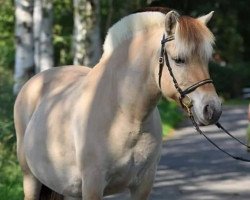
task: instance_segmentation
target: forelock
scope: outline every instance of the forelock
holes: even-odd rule
[[[175,33],[175,40],[176,50],[178,55],[184,57],[188,57],[192,55],[193,54],[197,54],[204,59],[208,60],[211,56],[212,54],[214,41],[214,37],[210,30],[203,23],[196,19],[191,17],[185,16],[181,16],[178,20]]]

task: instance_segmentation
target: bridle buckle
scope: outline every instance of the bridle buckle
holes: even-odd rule
[[[191,109],[193,105],[193,102],[191,98],[187,95],[183,96],[185,97],[180,97],[180,101],[183,108],[185,108],[185,109],[190,117],[192,114]]]
[[[162,64],[163,64],[163,57],[159,57],[159,63]]]

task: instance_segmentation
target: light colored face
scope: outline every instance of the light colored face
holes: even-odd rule
[[[189,18],[183,20],[184,22],[177,21],[173,21],[178,18],[175,12],[171,13],[168,13],[166,17],[171,17],[166,19],[166,26],[171,22],[171,28],[166,27],[167,36],[168,35],[174,34],[176,38],[172,41],[166,44],[166,50],[168,55],[169,61],[171,68],[180,88],[183,90],[203,80],[210,78],[208,68],[208,61],[212,51],[212,45],[213,39],[205,25],[211,17],[212,13],[197,19]],[[194,115],[197,122],[202,125],[206,125],[211,124],[217,122],[221,114],[221,102],[216,92],[213,84],[209,83],[199,87],[188,95],[192,99],[193,105],[192,110]],[[187,36],[192,38],[187,38],[189,42],[181,41],[180,36],[182,33],[176,33],[176,30],[183,24],[177,24],[179,23],[185,23],[196,26],[193,31],[198,31],[195,29],[204,28],[204,37],[210,37],[207,42],[200,33],[195,36],[191,35],[187,32]],[[175,93],[171,97],[177,100],[180,95],[175,88]],[[201,42],[198,46],[196,42]],[[192,44],[192,39],[194,40]],[[170,78],[171,82],[173,80]]]

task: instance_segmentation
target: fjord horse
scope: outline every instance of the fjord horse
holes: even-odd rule
[[[66,199],[101,200],[105,195],[114,194],[129,188],[132,200],[144,200],[148,199],[153,183],[161,151],[162,134],[160,117],[156,105],[161,96],[167,97],[178,101],[179,95],[175,88],[167,67],[162,68],[161,86],[159,86],[159,60],[162,35],[173,36],[173,40],[167,42],[164,49],[168,55],[171,67],[180,87],[184,89],[202,80],[209,78],[208,63],[211,56],[214,37],[206,25],[213,13],[197,18],[181,16],[176,11],[170,11],[165,15],[159,12],[145,12],[132,14],[124,18],[110,28],[104,43],[104,52],[99,62],[93,69],[75,66],[56,68],[42,72],[29,80],[22,89],[16,99],[14,113],[17,142],[17,153],[23,174],[24,200],[35,200],[39,199],[42,184],[60,194]],[[207,83],[192,91],[189,95],[193,102],[193,110],[197,123],[206,125],[216,122],[221,115],[221,104],[212,83]]]

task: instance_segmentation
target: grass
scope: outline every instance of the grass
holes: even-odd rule
[[[226,100],[223,104],[228,105],[248,105],[250,102],[250,100],[248,99],[228,99],[230,100]]]
[[[0,130],[0,200],[19,200],[23,199],[22,182],[22,177],[19,165],[18,166],[16,155],[16,147],[15,142],[16,140],[14,132],[13,115],[13,107],[15,98],[12,94],[13,76],[11,71],[0,66]],[[172,131],[175,126],[182,120],[182,116],[178,110],[177,105],[163,100],[158,105],[160,112],[163,124],[163,128],[164,136],[168,133]]]
[[[13,109],[14,97],[12,94],[12,88],[13,82],[11,70],[7,70],[0,66],[0,126],[0,196],[1,200],[19,200],[23,199],[22,196],[22,189],[21,182],[22,180],[19,166],[17,162],[15,151],[16,147],[15,146],[15,138],[13,122]]]
[[[21,172],[16,160],[16,157],[14,153],[8,150],[3,146],[5,145],[1,145],[0,150],[1,151],[0,158],[0,196],[2,200],[8,199],[9,200],[21,200],[23,195],[22,194],[22,183],[21,185],[22,179]]]

